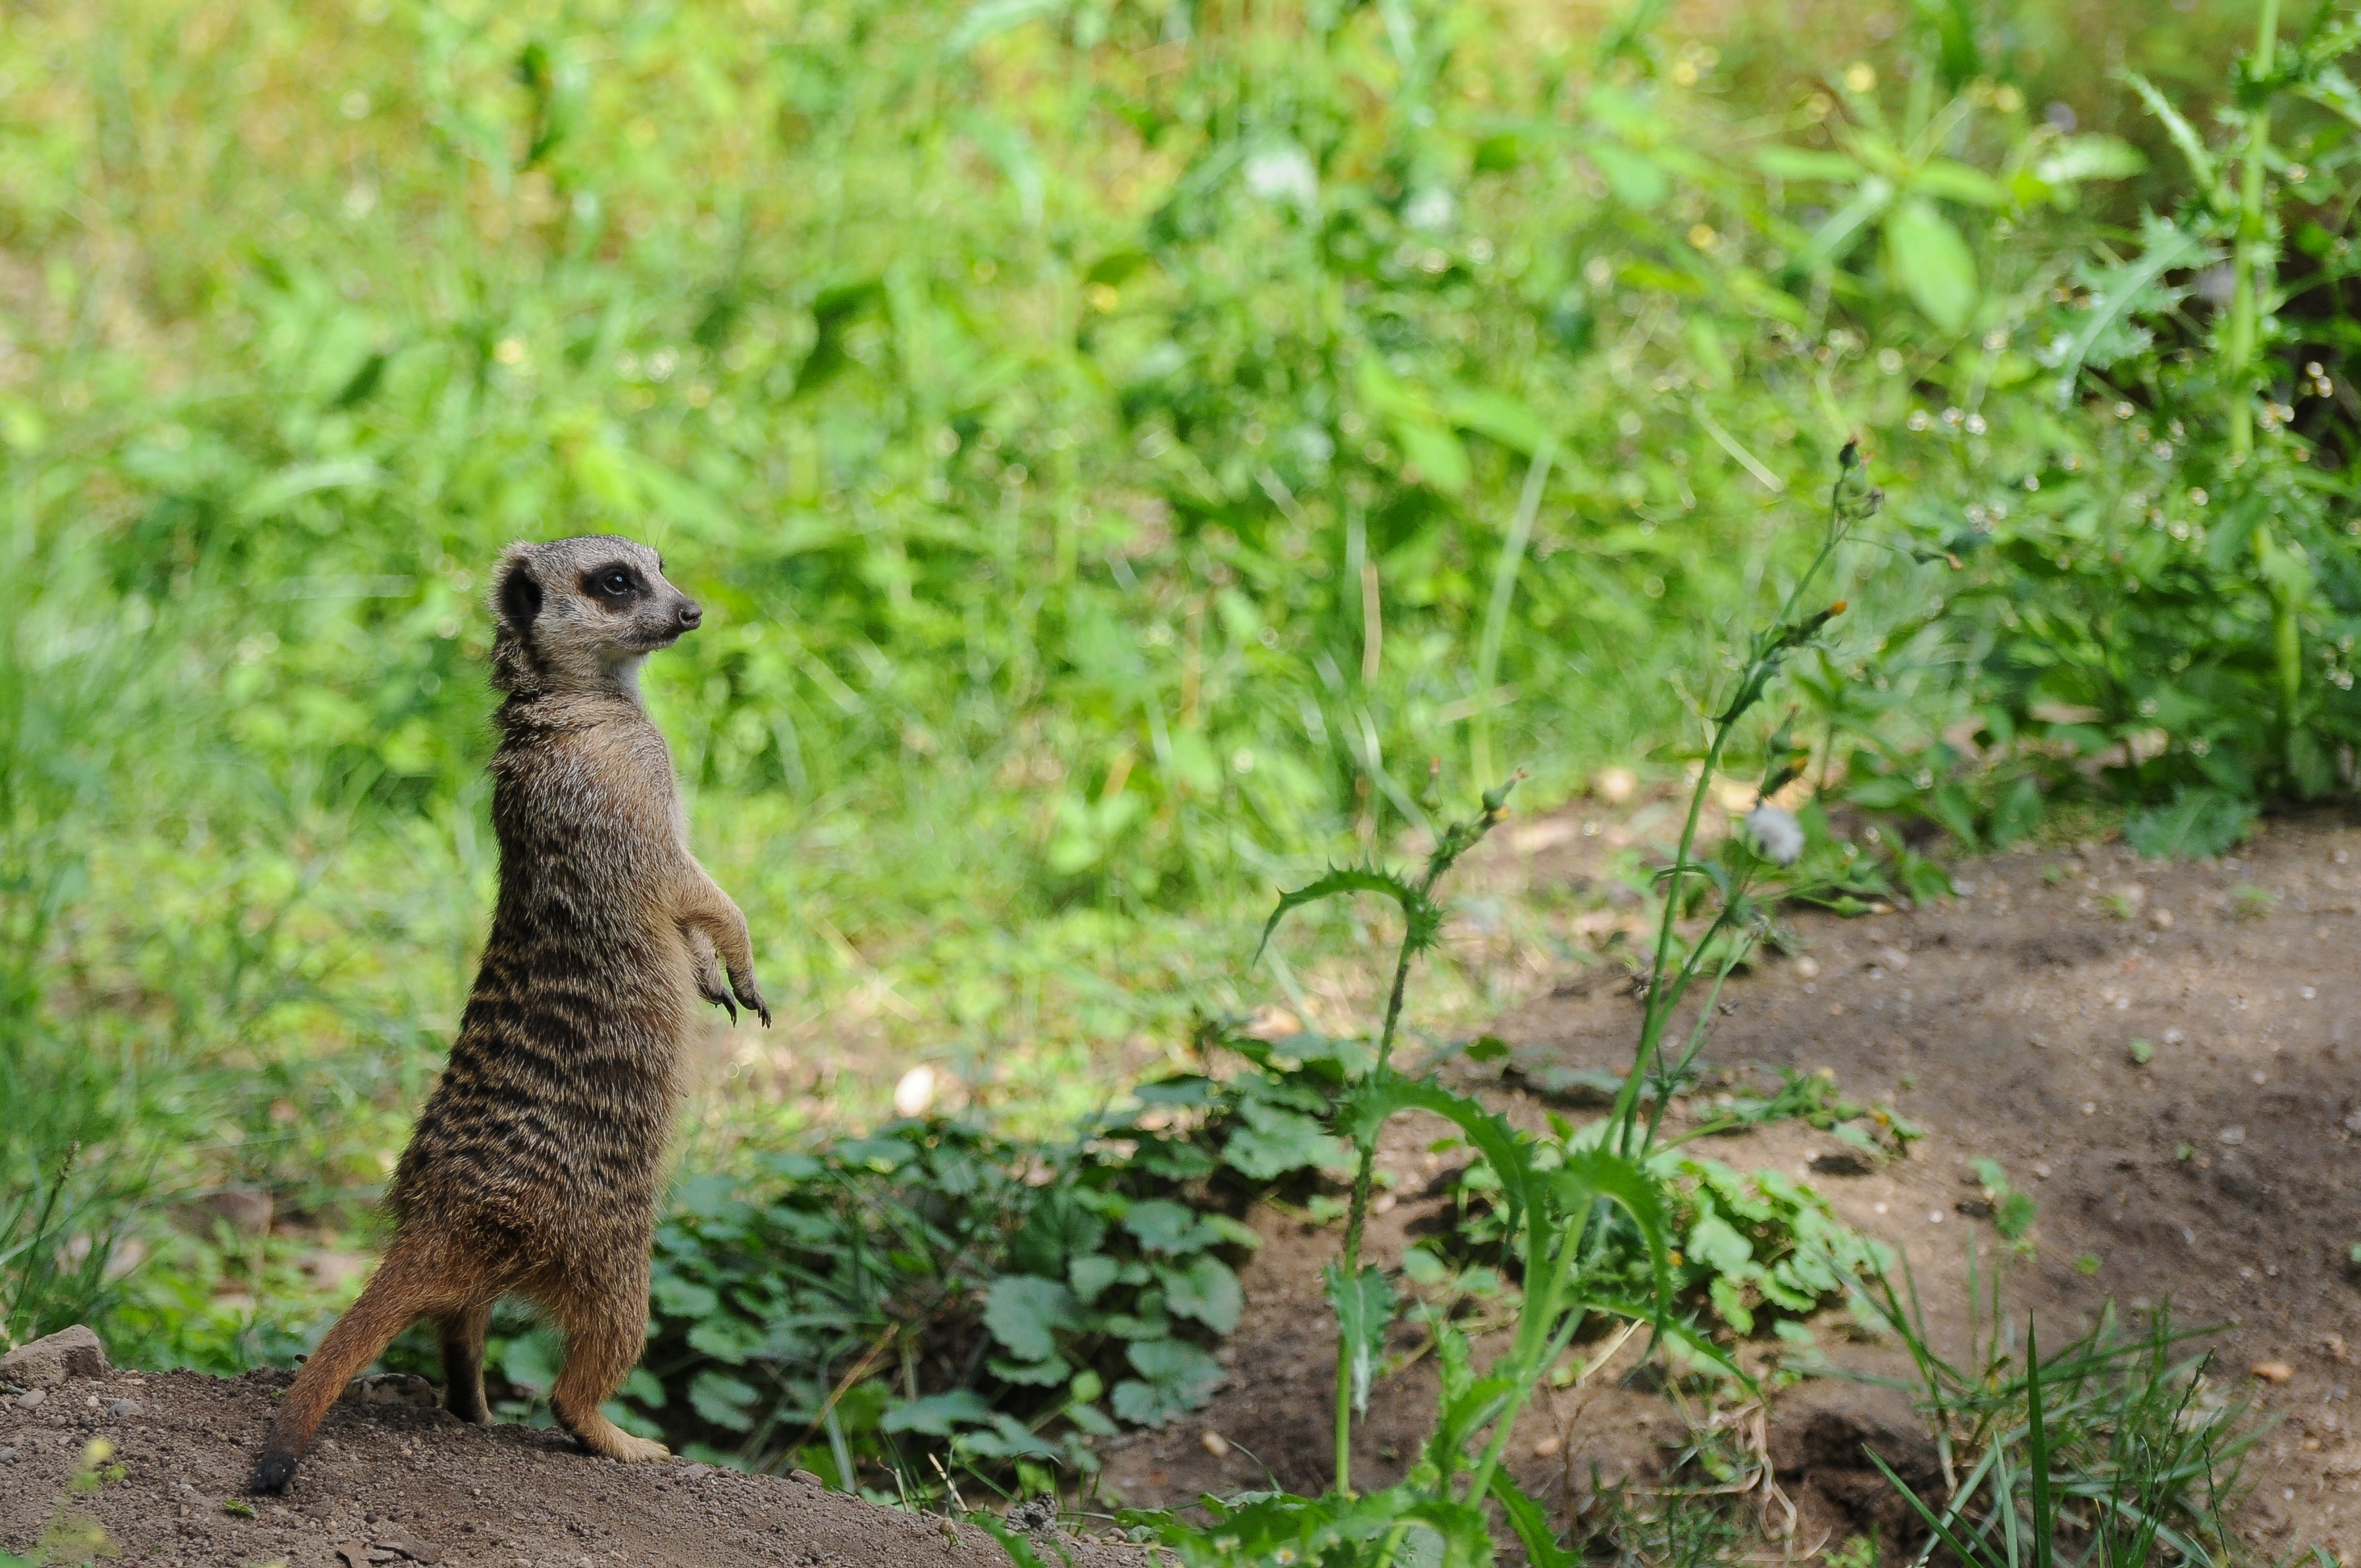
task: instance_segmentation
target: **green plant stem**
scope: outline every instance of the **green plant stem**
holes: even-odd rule
[[[1706,796],[1736,726],[1758,701],[1788,647],[1784,639],[1795,609],[1845,536],[1844,491],[1849,467],[1830,492],[1829,525],[1816,556],[1782,603],[1773,631],[1759,638],[1746,674],[1730,705],[1716,718],[1708,751],[1691,795],[1669,881],[1648,978],[1647,1002],[1633,1069],[1623,1086],[1613,1112],[1617,1152],[1629,1154],[1640,1089],[1660,1049],[1663,1033],[1693,970],[1694,953],[1680,982],[1672,988],[1664,984],[1687,873],[1695,868],[1691,857]]]
[[[2251,109],[2241,162],[2240,206],[2234,256],[2234,282],[2226,359],[2232,452],[2239,460],[2252,455],[2255,442],[2254,378],[2259,349],[2261,292],[2277,259],[2269,242],[2265,185],[2271,137],[2269,99],[2267,95]],[[2279,721],[2291,764],[2302,682],[2301,634],[2294,594],[2266,569],[2278,543],[2267,521],[2257,522],[2252,541],[2258,570],[2273,609],[2273,650]],[[2275,71],[2280,0],[2264,0],[2259,9],[2251,70],[2256,80],[2267,81]]]
[[[1357,1281],[1362,1240],[1373,1177],[1375,1149],[1380,1128],[1374,1127],[1356,1143],[1356,1162],[1341,1267],[1347,1281]],[[1335,1489],[1339,1496],[1350,1496],[1351,1349],[1345,1325],[1339,1323],[1334,1425],[1335,1451]],[[1416,951],[1407,930],[1398,956],[1381,1030],[1378,1056],[1367,1082],[1381,1083],[1386,1079],[1405,997],[1408,974]],[[1419,892],[1430,894],[1443,868],[1433,864]]]
[[[1669,1014],[1664,979],[1675,936],[1684,884],[1705,798],[1739,716],[1734,712],[1717,723],[1701,773],[1692,792],[1672,872],[1650,970],[1648,998],[1635,1064],[1616,1106],[1618,1152],[1628,1154],[1630,1135],[1640,1088],[1657,1053]]]
[[[1479,647],[1473,726],[1473,762],[1478,786],[1487,785],[1495,776],[1491,748],[1491,709],[1499,657],[1519,575],[1555,454],[1555,441],[1545,440],[1531,463],[1523,489],[1502,546]]]
[[[2257,347],[2261,263],[2266,258],[2265,174],[2270,137],[2268,100],[2255,105],[2248,126],[2243,164],[2239,226],[2234,259],[2234,285],[2227,365],[2231,407],[2231,443],[2234,455],[2250,455],[2254,441],[2252,397],[2248,384]],[[2253,67],[2257,79],[2267,79],[2274,70],[2280,0],[2261,0]]]

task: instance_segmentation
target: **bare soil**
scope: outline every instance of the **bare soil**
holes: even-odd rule
[[[1960,866],[1960,896],[1918,911],[1795,917],[1800,949],[1731,982],[1708,1058],[1724,1070],[1828,1069],[1850,1098],[1886,1102],[1927,1133],[1907,1159],[1854,1176],[1828,1136],[1791,1125],[1709,1141],[1702,1152],[1741,1169],[1774,1167],[1808,1180],[1847,1221],[1896,1247],[1913,1268],[1939,1347],[1964,1359],[1969,1234],[1986,1267],[2008,1251],[1988,1228],[1970,1161],[1993,1158],[2040,1203],[2034,1257],[2011,1262],[2007,1294],[2058,1344],[2111,1300],[2133,1317],[2167,1305],[2175,1323],[2220,1326],[2211,1376],[2250,1396],[2274,1423],[2249,1462],[2255,1486],[2241,1528],[2276,1558],[2317,1542],[2351,1563],[2361,1549],[2361,1446],[2350,1401],[2361,1344],[2360,1238],[2361,1022],[2361,832],[2336,819],[2270,822],[2238,856],[2182,866],[2143,861],[2115,843],[1997,857]],[[1333,1464],[1327,1411],[1335,1360],[1315,1271],[1334,1250],[1334,1234],[1271,1216],[1246,1279],[1249,1303],[1229,1385],[1186,1427],[1131,1437],[1108,1457],[1110,1488],[1137,1500],[1171,1502],[1253,1484],[1319,1488]],[[1898,1500],[1861,1455],[1867,1441],[1910,1475],[1920,1431],[1902,1396],[1824,1379],[1776,1397],[1763,1434],[1804,1549],[1882,1523],[1894,1541]],[[1595,1482],[1652,1475],[1685,1426],[1664,1395],[1600,1377],[1528,1413],[1511,1447],[1522,1479],[1560,1513],[1585,1506]],[[1538,1122],[1545,1102],[1522,1089],[1551,1068],[1623,1068],[1639,1009],[1614,964],[1566,964],[1495,1027],[1517,1049],[1511,1075],[1465,1080],[1520,1122]],[[1567,938],[1612,935],[1616,901],[1600,897],[1609,858],[1634,832],[1577,818],[1530,826],[1474,878],[1492,894],[1563,902]],[[1434,1407],[1432,1371],[1420,1360],[1380,1385],[1356,1449],[1356,1477],[1382,1484],[1411,1463]],[[1424,1145],[1444,1129],[1396,1123],[1380,1151],[1403,1199],[1372,1230],[1377,1252],[1393,1257],[1441,1200],[1419,1197],[1434,1167]],[[1840,1365],[1889,1376],[1901,1368],[1894,1349],[1820,1332],[1821,1347]]]
[[[1793,1124],[1712,1141],[1705,1152],[1739,1168],[1776,1168],[1807,1179],[1847,1218],[1909,1259],[1938,1340],[1963,1354],[1968,1236],[1987,1262],[2005,1250],[1981,1216],[1969,1161],[1996,1159],[2040,1204],[2034,1255],[2012,1265],[2010,1299],[2060,1340],[2110,1300],[2134,1315],[2169,1306],[2176,1322],[2219,1324],[2213,1376],[2248,1393],[2274,1423],[2255,1453],[2243,1530],[2275,1560],[2317,1542],[2349,1563],[2361,1553],[2361,1450],[2350,1401],[2361,1334],[2356,1131],[2359,1129],[2361,831],[2332,818],[2272,822],[2238,857],[2179,867],[2139,861],[2115,844],[2004,856],[1960,867],[1961,898],[1861,918],[1797,916],[1798,957],[1772,959],[1731,984],[1708,1059],[1726,1073],[1827,1069],[1850,1097],[1888,1102],[1927,1133],[1907,1159],[1853,1176],[1828,1136]],[[291,1496],[230,1512],[284,1375],[110,1374],[0,1404],[0,1546],[22,1549],[40,1533],[86,1441],[110,1438],[128,1475],[84,1501],[130,1563],[470,1564],[1001,1563],[999,1547],[975,1529],[878,1508],[816,1486],[685,1464],[623,1466],[583,1456],[561,1434],[516,1427],[470,1429],[431,1408],[340,1404]],[[1135,1504],[1169,1504],[1270,1483],[1318,1491],[1331,1470],[1332,1329],[1317,1279],[1335,1232],[1267,1210],[1224,1388],[1197,1419],[1109,1445],[1105,1490]],[[1544,913],[1562,938],[1496,1030],[1516,1048],[1511,1075],[1469,1067],[1462,1082],[1530,1124],[1554,1105],[1529,1088],[1552,1068],[1623,1066],[1638,1011],[1614,964],[1587,959],[1631,915],[1607,875],[1609,856],[1644,839],[1644,823],[1575,817],[1524,825],[1471,872],[1470,887]],[[1726,1417],[1770,1457],[1797,1552],[1879,1527],[1894,1541],[1905,1516],[1861,1452],[1866,1442],[1914,1481],[1924,1477],[1924,1439],[1903,1396],[1821,1379]],[[1514,1467],[1564,1520],[1605,1483],[1652,1476],[1686,1431],[1682,1412],[1631,1370],[1638,1343],[1575,1389],[1546,1392],[1516,1432]],[[1408,1330],[1356,1440],[1356,1481],[1382,1485],[1412,1461],[1433,1406],[1433,1372]],[[1403,1120],[1381,1147],[1394,1196],[1372,1226],[1372,1250],[1390,1259],[1438,1209],[1432,1128]],[[1895,1371],[1894,1348],[1821,1332],[1831,1357],[1865,1372]],[[1137,1562],[1122,1548],[1069,1542],[1082,1563]]]
[[[291,1375],[263,1371],[228,1381],[193,1373],[115,1373],[52,1387],[29,1409],[19,1395],[0,1405],[0,1547],[26,1550],[42,1534],[88,1442],[107,1438],[126,1477],[69,1505],[98,1519],[126,1568],[169,1564],[285,1564],[287,1568],[353,1568],[412,1562],[470,1568],[577,1568],[618,1563],[702,1568],[745,1564],[857,1564],[863,1568],[999,1568],[1009,1561],[997,1542],[972,1526],[883,1508],[808,1481],[754,1475],[684,1462],[629,1465],[585,1455],[564,1433],[513,1425],[472,1428],[435,1407],[339,1401],[288,1496],[247,1498],[242,1491],[277,1396]],[[1136,1550],[1067,1540],[1065,1549],[1089,1568],[1137,1564]]]

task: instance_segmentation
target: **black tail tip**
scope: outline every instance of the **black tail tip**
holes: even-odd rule
[[[267,1453],[257,1462],[248,1490],[262,1495],[275,1495],[284,1492],[292,1480],[297,1465],[295,1456]]]

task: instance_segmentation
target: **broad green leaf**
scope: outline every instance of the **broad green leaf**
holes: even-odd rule
[[[1366,1264],[1355,1277],[1346,1277],[1337,1263],[1332,1262],[1323,1268],[1326,1294],[1338,1321],[1340,1343],[1349,1360],[1352,1405],[1356,1414],[1366,1415],[1376,1364],[1397,1306],[1392,1288],[1380,1268]]]
[[[2142,855],[2153,859],[2202,859],[2220,855],[2246,839],[2257,813],[2251,802],[2213,789],[2182,787],[2169,804],[2137,812],[2125,823],[2125,839]]]
[[[1549,439],[1548,430],[1528,404],[1506,394],[1478,389],[1456,389],[1448,394],[1445,406],[1453,422],[1527,455],[1534,455]]]
[[[1194,1209],[1170,1199],[1151,1199],[1133,1204],[1125,1216],[1123,1225],[1147,1250],[1170,1255],[1197,1252],[1218,1244],[1223,1239],[1217,1230],[1205,1223]]]
[[[1216,1256],[1201,1253],[1185,1266],[1159,1269],[1159,1277],[1163,1283],[1167,1310],[1176,1316],[1193,1319],[1220,1334],[1227,1334],[1236,1327],[1243,1309],[1243,1292],[1235,1273]]]
[[[1343,1145],[1311,1117],[1250,1100],[1240,1108],[1244,1124],[1234,1131],[1223,1148],[1224,1162],[1253,1181],[1268,1181],[1292,1171],[1308,1168],[1338,1168],[1349,1163],[1351,1156]]]
[[[1473,473],[1465,449],[1456,435],[1445,426],[1397,418],[1390,426],[1407,462],[1418,469],[1422,481],[1441,491],[1455,494],[1466,488]]]
[[[984,1321],[992,1335],[1024,1362],[1044,1362],[1056,1353],[1056,1334],[1081,1327],[1079,1306],[1072,1292],[1061,1282],[1024,1275],[1005,1275],[994,1280],[987,1291]]]
[[[1946,333],[1957,333],[1967,326],[1980,293],[1974,258],[1959,232],[1924,199],[1914,197],[1900,202],[1884,218],[1884,230],[1887,267],[1922,313]]]
[[[1756,163],[1765,173],[1780,180],[1851,183],[1863,179],[1867,173],[1857,161],[1844,155],[1774,145],[1763,149],[1756,156]]]
[[[960,1434],[953,1444],[955,1453],[994,1459],[1024,1457],[1056,1460],[1063,1457],[1059,1450],[1005,1413],[994,1411],[982,1431],[972,1429]]]
[[[2087,180],[2112,180],[2130,178],[2146,170],[2146,158],[2132,144],[2110,136],[2092,135],[2066,137],[2032,165],[2035,176],[2049,185],[2069,185]]]
[[[1045,1361],[1033,1363],[1013,1361],[1007,1358],[995,1356],[989,1359],[987,1365],[993,1375],[1010,1384],[1030,1387],[1054,1387],[1065,1384],[1074,1375],[1075,1367],[1063,1355],[1054,1355]]]
[[[993,1412],[988,1401],[972,1390],[961,1388],[899,1403],[888,1409],[880,1424],[885,1432],[916,1432],[936,1436],[949,1436],[958,1429],[987,1420]]]
[[[1138,1341],[1128,1346],[1127,1358],[1142,1377],[1119,1382],[1111,1393],[1111,1402],[1117,1416],[1137,1425],[1159,1426],[1202,1407],[1223,1378],[1222,1369],[1210,1354],[1192,1343],[1170,1339]]]
[[[754,1419],[751,1409],[760,1398],[758,1389],[743,1381],[712,1368],[700,1372],[689,1384],[688,1401],[699,1416],[714,1424],[734,1431],[751,1431]]]
[[[1629,207],[1644,212],[1664,203],[1671,193],[1671,184],[1663,169],[1655,161],[1618,143],[1603,139],[1594,139],[1586,144],[1584,151],[1608,182],[1618,201]]]
[[[537,1327],[509,1341],[500,1356],[500,1370],[510,1382],[537,1396],[544,1396],[554,1386],[563,1354],[555,1332],[545,1327]]]
[[[324,490],[374,489],[385,484],[389,477],[375,463],[364,458],[340,458],[288,466],[255,486],[236,503],[239,516],[251,520],[262,520],[282,511],[300,497]]]
[[[1122,1266],[1115,1259],[1097,1253],[1073,1258],[1068,1266],[1068,1278],[1078,1300],[1086,1307],[1095,1302],[1115,1281]]]
[[[1104,1238],[1106,1223],[1061,1188],[1053,1187],[1044,1193],[1012,1239],[1011,1258],[1017,1270],[1051,1278],[1064,1272],[1068,1258],[1094,1252]]]
[[[1907,183],[1912,193],[1952,201],[1967,205],[1994,208],[2008,205],[2008,192],[1997,180],[1968,165],[1953,160],[1937,159],[1918,167]]]
[[[1709,1214],[1700,1217],[1691,1228],[1685,1243],[1688,1255],[1721,1274],[1736,1275],[1753,1263],[1753,1250],[1743,1235],[1719,1217]]]
[[[719,1311],[719,1298],[712,1288],[699,1282],[683,1278],[668,1272],[658,1271],[651,1288],[651,1294],[657,1309],[666,1316],[700,1321]]]

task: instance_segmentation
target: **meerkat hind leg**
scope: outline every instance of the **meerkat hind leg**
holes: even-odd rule
[[[663,1444],[626,1433],[607,1418],[599,1408],[611,1398],[641,1357],[645,1346],[647,1291],[643,1271],[637,1277],[582,1290],[551,1305],[565,1337],[564,1362],[551,1392],[551,1406],[559,1422],[592,1453],[626,1463],[669,1458],[671,1451]]]
[[[461,1420],[476,1425],[489,1425],[491,1420],[483,1383],[483,1360],[492,1302],[487,1301],[464,1308],[439,1320],[438,1325],[445,1386],[445,1409]]]

